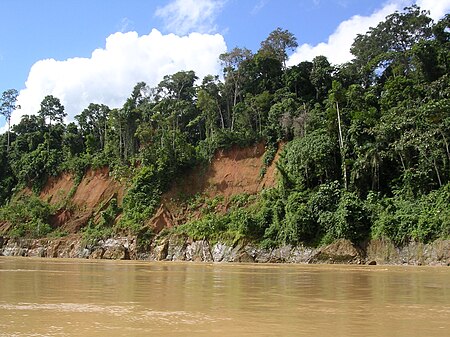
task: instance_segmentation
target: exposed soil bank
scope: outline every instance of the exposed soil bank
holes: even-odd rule
[[[84,243],[80,235],[73,235],[63,238],[29,240],[0,237],[0,256],[16,256],[66,258],[119,259],[162,261],[233,262],[268,263],[309,263],[355,264],[408,265],[441,265],[450,266],[450,240],[439,240],[429,244],[411,243],[401,248],[395,247],[389,242],[381,240],[373,240],[363,249],[356,247],[346,240],[339,240],[327,246],[316,248],[300,246],[295,247],[288,245],[273,249],[264,249],[250,243],[238,243],[234,245],[223,243],[211,243],[205,240],[195,241],[185,237],[171,236],[154,240],[147,248],[138,247],[136,237],[118,237],[91,243]]]
[[[442,240],[429,244],[412,243],[399,248],[388,241],[374,240],[362,247],[356,247],[346,240],[339,240],[330,245],[318,248],[285,246],[274,249],[263,249],[254,244],[241,242],[233,245],[222,243],[211,243],[205,240],[195,241],[189,238],[172,235],[168,237],[156,236],[154,240],[145,247],[140,246],[136,237],[119,237],[88,243],[83,241],[80,231],[90,221],[97,221],[102,210],[106,208],[114,198],[120,206],[126,191],[126,184],[111,177],[107,168],[93,170],[88,170],[80,182],[76,183],[74,176],[67,173],[54,178],[50,178],[40,194],[40,198],[54,205],[63,205],[52,217],[50,222],[54,228],[60,228],[71,235],[62,238],[42,239],[14,239],[6,237],[7,224],[0,225],[0,256],[29,256],[59,258],[128,259],[136,260],[228,262],[287,263],[335,263],[370,264],[450,265],[450,240]],[[282,145],[281,143],[271,166],[264,166],[265,145],[261,143],[247,148],[232,147],[231,149],[218,151],[209,165],[192,170],[175,181],[169,191],[162,196],[162,202],[157,212],[148,222],[154,233],[182,224],[189,218],[200,216],[202,206],[195,210],[189,210],[180,203],[180,199],[199,194],[207,198],[222,196],[225,200],[239,194],[258,194],[263,188],[276,186],[276,165]],[[263,177],[259,176],[264,167],[265,173]]]

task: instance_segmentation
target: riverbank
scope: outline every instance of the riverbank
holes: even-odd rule
[[[357,247],[347,240],[338,240],[329,245],[316,248],[303,246],[295,246],[287,245],[272,249],[259,247],[251,243],[239,243],[232,245],[220,242],[214,244],[204,240],[195,241],[188,238],[174,235],[155,240],[146,247],[138,247],[136,237],[119,237],[88,243],[84,241],[80,235],[71,235],[63,238],[43,239],[20,239],[4,237],[0,237],[0,256],[14,256],[60,258],[112,259],[123,260],[176,261],[223,262],[272,263],[329,264],[367,264],[390,265],[437,265],[450,266],[450,240],[440,240],[427,244],[413,242],[401,247],[396,247],[390,242],[386,240],[372,240],[363,247]]]

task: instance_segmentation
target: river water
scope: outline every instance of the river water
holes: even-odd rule
[[[318,265],[281,265],[178,263],[17,258],[1,257],[0,262],[0,336],[277,336],[450,336],[450,267],[328,266]]]

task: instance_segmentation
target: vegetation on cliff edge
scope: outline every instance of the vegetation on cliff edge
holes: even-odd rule
[[[162,193],[168,189],[173,179],[194,166],[210,162],[216,150],[234,145],[246,146],[264,140],[268,151],[264,164],[271,164],[278,142],[286,143],[277,165],[280,176],[279,186],[264,191],[250,200],[234,203],[223,213],[207,208],[202,217],[188,221],[175,230],[197,238],[254,240],[270,246],[286,243],[321,243],[344,237],[358,243],[371,237],[388,237],[398,245],[413,240],[425,242],[450,236],[450,14],[434,23],[425,12],[414,6],[392,14],[364,35],[358,35],[352,46],[353,62],[334,66],[323,56],[291,66],[286,66],[287,52],[298,44],[291,33],[278,28],[267,37],[256,54],[245,48],[236,48],[222,55],[223,79],[211,75],[199,80],[193,71],[182,71],[165,76],[157,86],[152,88],[141,82],[137,84],[121,109],[111,109],[105,105],[92,103],[75,117],[76,123],[63,124],[64,108],[58,98],[50,95],[44,98],[36,115],[25,116],[5,134],[0,135],[0,224],[13,236],[41,236],[50,233],[49,215],[56,210],[33,196],[14,198],[15,193],[27,186],[37,193],[48,177],[69,171],[81,176],[88,167],[109,167],[113,175],[129,178],[130,186],[121,206],[113,207],[96,223],[93,218],[86,232],[105,234],[141,232],[159,205]],[[0,112],[8,121],[15,107],[16,91],[4,92]]]

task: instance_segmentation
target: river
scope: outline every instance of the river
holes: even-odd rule
[[[298,265],[180,263],[19,258],[0,257],[0,336],[241,336],[450,336],[450,267],[394,267],[372,266]]]

